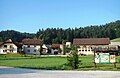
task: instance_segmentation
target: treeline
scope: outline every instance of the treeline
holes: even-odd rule
[[[21,42],[23,40],[21,39],[28,38],[33,38],[35,34],[23,33],[21,33],[17,31],[12,30],[9,30],[5,31],[1,31],[0,34],[0,41],[4,41],[10,38],[11,39],[15,42]]]
[[[0,39],[1,41],[5,40],[9,38],[14,39],[12,40],[20,42],[23,38],[38,38],[43,40],[44,42],[44,43],[48,44],[55,43],[62,43],[63,40],[70,41],[72,42],[74,38],[94,38],[109,37],[111,39],[117,38],[120,37],[120,20],[113,22],[105,24],[106,25],[102,25],[90,26],[71,29],[71,28],[66,29],[58,28],[48,28],[44,30],[43,29],[39,29],[39,31],[37,33],[33,34],[25,33],[21,33],[13,30],[1,31],[0,34]]]

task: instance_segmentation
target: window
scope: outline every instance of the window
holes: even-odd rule
[[[7,48],[7,45],[4,45],[4,48]]]
[[[33,51],[36,52],[36,50]]]
[[[13,48],[13,45],[10,45],[10,48]]]
[[[29,52],[30,52],[30,50],[26,50]]]
[[[30,47],[30,45],[27,46]]]
[[[36,47],[36,45],[33,46]]]
[[[3,52],[7,52],[7,50],[3,50]]]
[[[10,52],[13,52],[13,50],[10,50]]]

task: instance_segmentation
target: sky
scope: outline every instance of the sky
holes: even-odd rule
[[[102,25],[107,23],[117,21],[115,20],[120,20],[120,0],[0,0],[0,31],[5,30],[14,30],[22,32],[36,33],[39,29],[54,28],[61,28],[65,29],[70,27],[70,28],[90,26],[91,25]]]

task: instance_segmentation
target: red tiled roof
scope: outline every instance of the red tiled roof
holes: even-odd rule
[[[11,39],[9,39],[4,42],[6,43],[13,43]]]
[[[52,44],[52,46],[50,47],[55,48],[60,48],[60,44]]]
[[[6,43],[13,43],[14,44],[12,40],[10,39],[7,40],[3,42],[0,42],[0,46]]]
[[[42,40],[38,39],[23,39],[22,42],[23,44],[28,45],[42,45]]]
[[[73,44],[76,45],[106,45],[110,44],[110,42],[109,38],[77,38],[73,40]]]

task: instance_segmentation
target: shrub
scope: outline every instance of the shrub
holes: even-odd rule
[[[77,48],[73,46],[72,46],[70,54],[67,56],[68,64],[71,68],[72,66],[72,69],[77,69],[78,68],[80,60],[79,62],[79,60],[78,51],[77,53]]]

